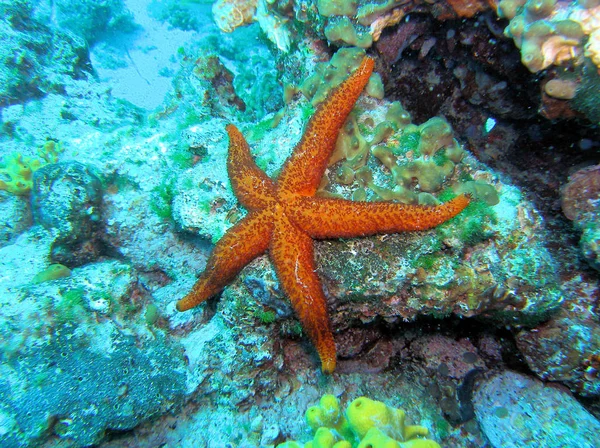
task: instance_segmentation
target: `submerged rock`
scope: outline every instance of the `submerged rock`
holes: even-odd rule
[[[53,28],[46,22],[34,17],[34,9],[29,1],[7,1],[0,4],[0,58],[3,62],[0,66],[0,107],[23,102],[44,96],[49,92],[60,92],[69,78],[79,79],[88,75],[92,70],[87,47],[85,40],[64,29]]]
[[[595,418],[569,394],[555,387],[545,386],[542,382],[514,372],[506,371],[483,382],[474,395],[474,403],[477,419],[483,431],[494,448],[553,447],[571,447],[592,448],[597,446],[597,440],[600,429],[600,422]]]
[[[2,362],[0,366],[0,419],[3,429],[0,433],[0,446],[33,446],[50,436],[56,437],[68,446],[88,446],[100,441],[108,430],[128,430],[154,415],[163,413],[182,402],[187,387],[182,357],[172,356],[176,343],[143,319],[144,311],[149,305],[136,273],[128,266],[113,260],[74,269],[71,276],[37,284],[27,282],[26,277],[0,288],[0,305],[2,312],[0,323]],[[44,248],[49,249],[49,239],[42,232],[19,238],[21,261],[9,260],[1,266],[13,277],[16,270],[28,272],[18,266],[38,265]],[[17,248],[2,248],[3,259]]]
[[[81,264],[80,257],[91,258],[96,251],[92,247],[81,251],[81,246],[86,243],[93,246],[95,235],[100,226],[100,208],[102,200],[102,184],[97,175],[87,166],[78,162],[66,162],[46,165],[35,172],[31,199],[34,222],[41,225],[45,228],[57,232],[58,239],[54,248],[54,259],[58,262],[65,261],[69,264]]]

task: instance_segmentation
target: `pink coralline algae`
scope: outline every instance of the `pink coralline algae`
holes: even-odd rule
[[[580,170],[571,176],[568,183],[562,190],[561,194],[562,208],[563,212],[568,219],[576,221],[581,221],[586,215],[597,210],[600,197],[600,165],[595,165]]]
[[[584,257],[592,267],[600,271],[600,226],[598,225],[600,216],[600,210],[599,206],[600,200],[600,165],[595,165],[580,170],[570,177],[568,184],[562,189],[562,208],[566,217],[574,221],[576,227],[582,231],[580,242],[580,246]]]

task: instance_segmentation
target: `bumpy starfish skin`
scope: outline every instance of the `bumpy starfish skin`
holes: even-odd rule
[[[177,303],[177,310],[183,311],[193,308],[222,290],[254,258],[268,251],[283,289],[290,301],[303,327],[318,351],[324,373],[333,373],[336,363],[336,351],[325,299],[314,261],[313,238],[353,237],[382,233],[430,229],[457,215],[469,204],[469,197],[462,195],[436,207],[407,205],[389,202],[360,202],[314,197],[336,142],[340,130],[372,73],[374,61],[366,57],[358,69],[328,96],[318,108],[308,124],[304,135],[285,164],[276,182],[267,177],[256,165],[251,156],[249,146],[237,128],[232,125],[226,126],[230,141],[228,160],[228,172],[232,187],[239,201],[250,213],[230,229],[216,245],[202,274],[190,293]]]

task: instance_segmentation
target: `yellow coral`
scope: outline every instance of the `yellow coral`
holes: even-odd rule
[[[371,428],[357,447],[358,448],[440,448],[440,445],[431,440],[425,439],[414,439],[404,442],[399,442],[389,437],[378,428]]]
[[[344,438],[352,437],[352,433],[347,421],[341,410],[338,398],[330,394],[325,394],[320,400],[319,405],[309,407],[305,414],[306,423],[316,432],[321,427],[325,427],[334,429]]]

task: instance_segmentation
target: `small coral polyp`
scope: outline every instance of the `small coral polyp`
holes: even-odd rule
[[[405,424],[406,414],[404,410],[391,407],[382,402],[373,400],[366,397],[360,397],[351,402],[344,413],[341,409],[339,401],[334,395],[326,394],[321,399],[318,405],[308,408],[305,415],[306,422],[314,432],[314,436],[312,440],[304,444],[294,441],[288,441],[277,446],[279,448],[375,448],[379,447],[392,448],[441,448],[434,440],[425,439],[429,432],[426,427],[417,425],[409,425]]]

